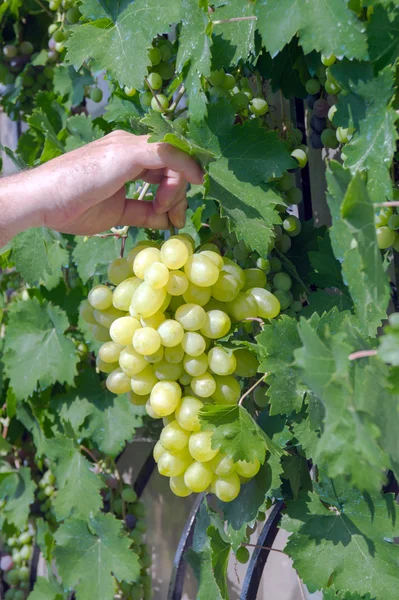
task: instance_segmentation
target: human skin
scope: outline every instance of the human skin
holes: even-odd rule
[[[65,233],[80,235],[92,235],[117,226],[132,226],[166,230],[171,224],[178,228],[184,227],[185,221],[187,183],[202,184],[203,172],[195,160],[167,143],[148,143],[148,136],[136,136],[124,131],[116,131],[83,147],[56,158],[36,168],[18,173],[0,180],[0,248],[18,233],[32,227],[44,226]],[[125,183],[133,180],[142,180],[159,185],[153,202],[126,199]]]

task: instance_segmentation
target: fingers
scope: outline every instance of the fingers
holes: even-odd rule
[[[168,214],[170,222],[178,229],[182,229],[185,225],[186,221],[187,201],[185,195],[184,195],[181,200],[172,207]]]
[[[156,213],[152,202],[149,202],[137,200],[132,200],[126,199],[124,210],[118,225],[124,225],[156,229],[168,229],[169,225],[169,219],[167,214],[160,214]]]
[[[168,212],[173,206],[182,200],[185,195],[187,187],[187,183],[182,174],[167,170],[158,188],[154,201],[154,208],[156,212],[160,214]]]

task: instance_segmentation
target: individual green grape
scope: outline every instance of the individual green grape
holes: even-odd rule
[[[205,256],[211,260],[217,267],[220,271],[223,268],[224,264],[224,260],[220,254],[220,252],[216,252],[212,250],[208,250],[204,248],[199,252],[199,256]]]
[[[248,550],[245,546],[240,546],[237,550],[235,554],[236,554],[237,561],[241,563],[241,564],[245,564],[249,561],[250,555],[249,551]]]
[[[301,149],[298,148],[291,152],[291,156],[296,159],[301,169],[305,167],[308,161],[307,155],[305,151]]]
[[[189,332],[184,333],[181,343],[183,349],[187,355],[194,357],[198,357],[203,354],[206,348],[206,344],[205,340],[202,335],[196,332]]]
[[[181,497],[186,497],[188,496],[192,493],[190,489],[185,485],[183,476],[178,476],[180,477],[171,477],[170,480],[170,486],[171,490],[176,496]]]
[[[259,257],[256,262],[257,269],[258,268],[264,271],[265,271],[266,275],[270,272],[270,261],[267,259],[260,257]]]
[[[202,375],[207,371],[208,365],[208,356],[204,353],[197,356],[186,355],[183,360],[183,366],[186,373],[193,377],[198,377]]]
[[[229,332],[231,325],[231,321],[229,317],[225,312],[218,310],[211,310],[206,313],[206,321],[204,325],[200,330],[203,335],[208,338],[213,339],[218,339],[224,337]]]
[[[199,254],[195,254],[190,256],[184,266],[184,271],[189,281],[194,284],[200,287],[209,287],[215,284],[219,277],[219,270],[213,261],[205,255]]]
[[[213,471],[218,477],[224,477],[229,475],[233,473],[235,469],[233,460],[229,456],[218,453],[212,460],[210,464]]]
[[[151,92],[147,91],[148,92],[142,92],[140,95],[140,103],[143,109],[145,110],[152,106],[151,105],[151,104],[153,96],[152,96]]]
[[[280,252],[284,253],[288,252],[291,247],[292,244],[291,239],[288,235],[284,234],[283,233],[282,239],[277,242],[276,243],[276,247]]]
[[[140,322],[136,319],[130,316],[125,316],[117,319],[111,324],[110,330],[110,334],[111,338],[115,343],[123,346],[127,346],[132,344],[133,337],[136,331],[141,328]]]
[[[253,399],[256,405],[260,408],[264,408],[268,406],[269,404],[269,398],[267,394],[267,387],[265,386],[257,386],[254,391],[253,394]]]
[[[399,228],[399,216],[398,214],[394,214],[389,218],[388,223],[388,227],[393,230],[398,230]]]
[[[194,332],[199,330],[205,325],[206,319],[206,313],[204,309],[200,306],[196,304],[191,303],[187,303],[182,305],[176,310],[175,317],[176,321],[178,321],[186,331]]]
[[[129,277],[123,281],[115,288],[112,300],[114,307],[122,311],[127,312],[130,307],[132,298],[135,291],[139,286],[142,283],[140,279],[136,277]]]
[[[124,89],[124,93],[129,97],[133,97],[137,92],[136,88],[131,87],[127,86],[125,86]]]
[[[99,285],[91,289],[88,296],[88,300],[90,304],[94,309],[99,310],[106,310],[112,306],[112,301],[113,295],[111,289],[103,285]]]
[[[98,356],[97,355],[96,362],[96,366],[99,371],[103,373],[109,374],[110,373],[116,369],[119,368],[119,363],[107,363],[101,360],[102,359]]]
[[[336,58],[334,54],[326,55],[322,54],[321,57],[321,61],[324,66],[330,66],[336,62]]]
[[[230,302],[234,300],[238,295],[240,291],[240,285],[238,280],[230,272],[221,271],[218,278],[216,282],[212,287],[211,294],[212,292],[212,297],[221,302]]]
[[[160,381],[166,381],[168,380],[173,381],[177,381],[181,376],[183,372],[183,368],[182,363],[177,363],[173,364],[163,359],[160,361],[155,363],[154,367],[154,371],[156,378]]]
[[[169,102],[165,95],[161,94],[157,94],[152,98],[151,103],[151,108],[156,112],[162,113],[163,112],[169,108]]]
[[[184,474],[184,482],[187,488],[196,493],[200,493],[206,490],[210,486],[213,477],[213,473],[210,467],[206,464],[200,462],[194,461],[187,469]]]
[[[355,130],[354,128],[348,128],[338,127],[336,131],[336,137],[338,142],[342,144],[345,144],[349,142],[352,137]]]
[[[144,327],[136,330],[133,336],[133,346],[136,351],[140,354],[146,356],[155,354],[160,349],[161,345],[161,338],[157,330],[150,327]]]
[[[127,346],[124,350],[121,351],[119,358],[119,365],[122,370],[128,377],[132,377],[137,374],[141,372],[148,364],[144,356],[140,354],[132,347]]]
[[[135,317],[144,318],[151,317],[161,309],[167,297],[164,289],[154,289],[143,282],[139,286],[135,291],[132,298],[130,310],[131,316]]]
[[[221,70],[212,71],[208,79],[212,86],[222,86],[225,80],[226,75],[223,69],[219,69]]]
[[[221,86],[225,89],[230,91],[231,90],[235,87],[236,83],[235,77],[232,74],[226,73],[221,84]]]
[[[274,292],[280,303],[281,310],[284,311],[289,308],[290,305],[293,299],[292,296],[291,292],[287,291],[279,290],[277,290]]]
[[[117,369],[109,374],[106,382],[106,386],[110,392],[118,395],[128,393],[131,389],[131,380],[121,369]]]
[[[388,225],[389,218],[393,215],[393,209],[390,207],[382,207],[376,215],[375,218],[375,224],[376,228],[383,226]]]
[[[199,376],[194,376],[191,382],[191,388],[196,396],[198,396],[201,398],[206,398],[211,397],[214,393],[216,389],[216,383],[213,377],[208,371]]]
[[[168,451],[174,453],[178,453],[182,451],[188,444],[190,436],[189,432],[181,427],[178,422],[174,420],[165,427],[162,431],[160,437],[160,441],[163,447]]]
[[[167,81],[173,77],[175,73],[175,64],[170,62],[165,62],[163,61],[158,65],[157,70],[158,72],[161,76],[164,81]]]
[[[148,53],[148,56],[153,66],[160,65],[158,64],[162,61],[160,49],[156,47],[151,47]]]
[[[167,319],[161,323],[157,330],[161,340],[162,345],[166,347],[171,347],[178,346],[182,342],[184,334],[184,330],[182,326],[178,321],[171,319]]]
[[[208,360],[210,369],[217,375],[225,376],[230,375],[236,370],[237,364],[236,358],[233,352],[228,352],[221,347],[216,346],[209,351],[208,356]]]
[[[245,285],[242,289],[243,293],[253,287],[265,287],[267,279],[263,269],[261,268],[250,268],[244,270],[245,278]],[[262,261],[265,259],[257,259]],[[265,264],[264,262],[260,264]]]
[[[71,8],[66,12],[66,17],[68,22],[73,25],[79,22],[81,15],[79,8],[75,6]]]
[[[283,227],[286,232],[290,237],[294,237],[298,235],[301,231],[301,223],[297,216],[291,215],[290,214],[283,222]]]
[[[213,489],[215,494],[217,498],[223,502],[230,502],[234,500],[239,494],[241,485],[239,476],[234,472],[230,474],[223,477],[218,477],[214,480],[213,485]]]
[[[395,232],[391,230],[388,226],[383,226],[376,229],[377,240],[377,244],[380,249],[386,249],[390,247],[395,241]]]
[[[32,43],[28,41],[25,41],[21,43],[19,48],[22,55],[30,56],[33,53],[34,49],[34,47]]]
[[[337,111],[337,107],[336,105],[332,105],[329,110],[327,116],[330,122],[332,122],[335,114]]]
[[[249,100],[248,96],[244,92],[240,91],[233,95],[231,102],[235,110],[238,112],[245,110],[249,107]]]
[[[313,95],[317,94],[319,92],[321,87],[319,81],[316,79],[309,79],[306,83],[305,87],[308,94]]]
[[[119,285],[121,283],[126,279],[132,276],[132,272],[129,264],[125,258],[119,258],[112,261],[108,267],[107,273],[109,281],[115,285]]]
[[[158,380],[154,372],[154,368],[152,364],[148,364],[145,368],[137,374],[131,377],[131,388],[136,394],[141,395],[146,395],[150,394],[153,388],[158,382]]]
[[[243,377],[248,378],[252,377],[258,372],[259,363],[255,355],[246,349],[237,349],[234,353],[236,360],[237,365],[234,374],[239,377]]]
[[[111,342],[107,342],[102,345],[99,350],[99,356],[102,361],[106,363],[114,363],[118,362],[121,352],[125,347],[112,341]]]
[[[93,313],[94,317],[99,325],[103,326],[105,328],[110,328],[113,322],[125,313],[122,312],[112,306],[105,310],[94,310]]]
[[[131,390],[128,394],[129,400],[134,406],[145,406],[149,399],[149,395],[145,396],[140,396],[136,394],[132,391]]]
[[[336,95],[340,93],[341,89],[338,83],[327,78],[327,79],[324,86],[327,93],[332,95]]]
[[[151,391],[150,398],[150,404],[154,411],[161,417],[167,416],[173,413],[179,405],[181,398],[181,388],[175,381],[162,381],[157,383],[156,383]]]
[[[235,469],[238,475],[247,478],[251,478],[255,476],[258,472],[261,466],[259,460],[255,457],[253,461],[251,462],[240,460],[235,463]]]
[[[186,303],[193,303],[203,307],[208,303],[211,297],[211,288],[207,287],[201,287],[194,284],[190,282],[188,287],[185,293],[183,293],[183,298]]]
[[[261,116],[267,113],[269,109],[269,106],[267,102],[264,98],[253,98],[250,103],[249,105],[249,109],[253,114],[257,116]]]
[[[166,347],[164,352],[165,360],[169,363],[174,364],[178,364],[182,362],[184,357],[184,351],[181,345],[176,345],[178,346],[170,347]]]
[[[189,257],[189,250],[187,244],[181,239],[175,238],[171,238],[162,245],[160,253],[160,257],[161,261],[168,269],[172,270],[176,270],[180,269],[185,266]]]
[[[276,186],[278,190],[282,192],[286,192],[291,189],[294,185],[295,182],[293,177],[291,173],[285,172],[281,179],[278,181]]]
[[[122,491],[121,496],[124,501],[128,503],[133,503],[137,501],[137,495],[133,488],[129,486],[125,486]]]
[[[339,146],[339,141],[337,138],[336,132],[332,129],[327,128],[321,133],[321,137],[320,138],[322,143],[324,147],[328,148],[335,149]]]
[[[92,101],[96,103],[100,103],[102,101],[103,97],[103,93],[101,89],[99,88],[93,88],[90,93],[90,98]]]
[[[32,546],[30,545],[23,545],[21,549],[20,550],[20,554],[22,561],[29,560],[31,556],[32,552]]]
[[[276,274],[273,278],[273,283],[274,287],[278,290],[282,290],[286,292],[290,290],[292,286],[292,282],[291,278],[288,274],[281,272]]]
[[[160,457],[157,464],[159,473],[164,476],[171,477],[175,477],[182,476],[187,470],[192,463],[192,458],[188,451],[189,450],[183,450],[180,454],[176,455],[165,451]]]
[[[166,450],[165,449],[162,445],[160,441],[158,440],[154,447],[153,452],[153,456],[156,463],[158,463],[159,460],[162,455],[163,454],[164,454]]]
[[[221,404],[225,405],[236,404],[241,396],[241,388],[239,383],[235,377],[231,375],[225,376],[221,376],[215,375],[214,378],[216,386],[215,390],[212,395],[212,398],[216,404]]]
[[[153,264],[161,261],[161,252],[158,248],[154,247],[142,247],[135,255],[133,261],[133,269],[134,273],[138,278],[142,280],[144,279],[146,270]]]
[[[227,304],[227,309],[229,313],[235,321],[241,321],[247,318],[253,318],[257,317],[258,311],[258,306],[256,301],[254,297],[249,293],[242,293],[240,292],[235,299]]]
[[[169,272],[169,278],[165,288],[168,293],[173,296],[181,296],[188,290],[189,282],[186,276],[183,272],[175,270]]]
[[[270,319],[275,318],[279,314],[280,310],[280,304],[277,297],[270,292],[265,289],[261,288],[253,288],[248,291],[249,294],[253,295],[257,302],[258,308],[258,317]]]
[[[162,77],[158,74],[160,73],[151,73],[147,76],[147,80],[149,84],[150,89],[156,90],[160,90],[163,84],[162,79]]]

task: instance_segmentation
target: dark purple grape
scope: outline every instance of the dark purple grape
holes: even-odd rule
[[[321,134],[324,130],[326,127],[326,119],[324,118],[320,118],[313,114],[311,118],[310,125],[313,131],[314,131]]]
[[[131,514],[127,514],[125,518],[125,522],[126,526],[129,530],[133,530],[135,528],[137,521],[137,517]]]
[[[321,149],[324,147],[322,142],[321,139],[320,134],[314,131],[311,131],[309,138],[310,144],[312,148],[317,149]]]
[[[315,94],[313,95],[308,95],[306,99],[306,102],[309,109],[313,109],[314,104],[319,98],[319,94]]]
[[[313,106],[313,111],[315,116],[320,118],[324,118],[327,117],[328,111],[330,107],[327,101],[323,99],[317,99]]]

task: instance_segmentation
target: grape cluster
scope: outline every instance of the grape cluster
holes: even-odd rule
[[[35,534],[33,528],[29,526],[24,530],[19,532],[17,531],[11,536],[2,539],[3,550],[0,563],[0,567],[4,574],[3,577],[5,583],[9,586],[4,596],[4,600],[25,600],[29,591],[29,581],[30,575],[29,562],[33,553],[33,541]]]
[[[375,217],[375,222],[378,247],[382,250],[385,250],[391,247],[396,251],[399,251],[399,215],[397,213],[395,208],[387,206],[380,209],[379,210]],[[394,190],[394,198],[396,201],[399,197],[398,190]]]
[[[56,478],[50,470],[47,470],[44,474],[40,480],[38,484],[38,488],[36,496],[39,503],[40,510],[46,519],[50,523],[55,520],[55,516],[52,509],[52,499],[56,492],[55,488],[55,484]]]
[[[22,72],[29,61],[34,49],[33,44],[29,41],[22,41],[24,42],[14,44],[10,43],[5,44],[2,49],[2,59],[0,63],[0,82],[6,85],[13,85],[18,74]]]
[[[143,89],[140,93],[140,103],[144,111],[152,109],[156,112],[163,112],[168,111],[171,105],[171,98],[173,91],[169,94],[167,90],[168,82],[175,76],[176,56],[176,46],[169,40],[162,37],[158,37],[149,51],[149,58],[151,62],[151,66],[148,70],[148,74],[143,83]],[[123,92],[129,97],[134,96],[137,91],[135,88],[125,87]],[[180,119],[181,125],[184,120]]]
[[[258,363],[248,350],[241,349],[233,353],[216,344],[230,332],[232,324],[248,319],[274,319],[280,311],[279,299],[266,288],[266,276],[261,269],[244,270],[233,260],[221,256],[217,247],[208,245],[195,252],[193,239],[185,233],[169,238],[160,248],[149,242],[140,243],[124,258],[115,260],[108,268],[108,278],[116,289],[103,285],[95,286],[81,307],[81,316],[91,326],[94,337],[103,343],[97,357],[97,368],[108,375],[106,383],[108,389],[115,394],[129,393],[133,404],[145,405],[149,415],[155,419],[164,419],[164,427],[154,452],[160,474],[170,477],[171,490],[180,497],[210,489],[223,501],[231,501],[239,494],[241,482],[254,476],[260,468],[259,460],[251,463],[233,460],[212,447],[212,431],[200,431],[199,412],[206,402],[224,405],[236,404],[241,396],[241,387],[238,378],[247,378],[256,375]]]

